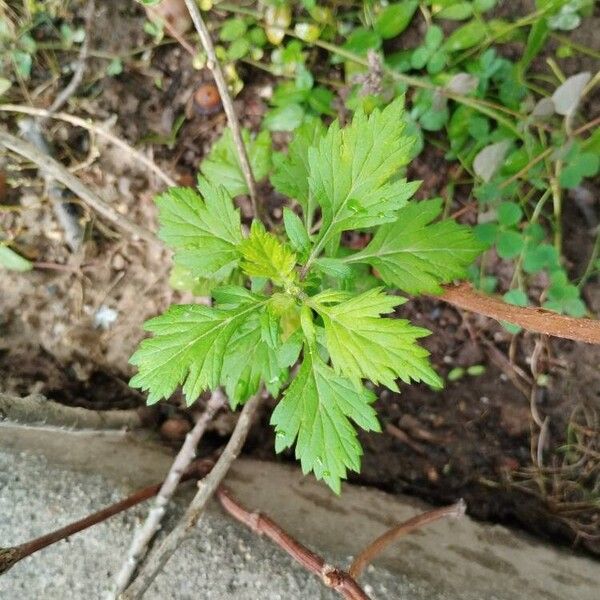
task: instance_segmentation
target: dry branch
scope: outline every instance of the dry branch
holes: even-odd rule
[[[373,541],[356,556],[349,570],[349,574],[354,578],[358,578],[366,566],[370,563],[392,543],[401,537],[428,524],[432,523],[442,518],[449,517],[460,517],[464,516],[466,509],[466,505],[462,499],[450,506],[432,510],[416,516],[390,529]]]
[[[72,191],[72,192],[100,215],[131,235],[153,244],[162,245],[157,237],[149,230],[136,224],[128,218],[117,211],[86,186],[76,177],[69,172],[65,167],[55,160],[41,152],[34,146],[0,129],[0,144],[17,154],[33,162],[43,171],[51,175]]]
[[[85,13],[85,37],[81,45],[73,75],[69,83],[56,98],[50,107],[49,112],[53,113],[59,110],[75,92],[82,80],[84,75],[87,58],[89,52],[91,32],[95,8],[95,0],[89,0]]]
[[[120,597],[121,600],[132,600],[141,598],[155,578],[184,540],[191,534],[207,505],[240,452],[243,446],[262,398],[260,393],[247,401],[241,412],[233,432],[223,452],[214,467],[206,478],[198,483],[198,491],[181,519],[175,527],[156,549],[152,551],[133,582]]]
[[[217,490],[216,495],[222,506],[229,514],[259,535],[265,535],[299,563],[306,569],[321,579],[326,586],[335,590],[344,598],[348,600],[370,600],[367,595],[350,575],[344,571],[327,564],[324,559],[296,540],[269,517],[258,512],[252,512],[245,508],[232,494],[226,487],[222,486]]]
[[[205,410],[196,423],[193,429],[189,432],[168,473],[143,525],[137,529],[128,552],[127,557],[115,579],[114,590],[109,594],[108,598],[116,598],[125,590],[131,579],[136,568],[145,555],[152,539],[160,528],[162,519],[165,513],[166,507],[179,483],[182,476],[195,457],[197,446],[207,427],[217,412],[227,404],[227,400],[222,391],[219,389],[212,393]]]
[[[594,344],[600,344],[600,321],[584,318],[574,318],[557,314],[542,308],[520,307],[508,304],[500,299],[493,296],[488,296],[474,290],[470,284],[464,283],[455,286],[445,286],[442,296],[433,296],[459,308],[500,320],[518,325],[529,331]]]
[[[150,498],[158,493],[162,485],[160,483],[138,490],[126,498],[88,516],[59,529],[18,546],[7,548],[0,548],[0,575],[12,568],[16,563],[38,551],[99,523]],[[194,463],[182,477],[180,481],[186,481],[190,479],[204,477],[210,470],[214,463],[208,459]]]
[[[207,66],[212,73],[220,95],[224,110],[226,114],[236,148],[241,168],[247,184],[252,205],[254,215],[259,216],[258,203],[255,180],[243,140],[238,120],[222,69],[216,55],[215,49],[208,29],[202,18],[200,10],[195,0],[184,0],[207,56]]]
[[[104,126],[95,124],[93,121],[85,119],[62,112],[54,113],[44,109],[12,104],[0,104],[0,111],[19,113],[42,118],[50,118],[66,122],[78,127],[83,128],[105,139],[112,144],[120,148],[139,162],[151,171],[167,185],[172,187],[178,184],[153,161],[125,141],[106,130]]]

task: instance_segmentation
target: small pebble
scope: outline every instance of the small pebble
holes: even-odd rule
[[[188,421],[180,418],[167,419],[160,427],[160,435],[164,438],[170,441],[182,441],[190,430],[191,427]]]
[[[113,269],[119,271],[124,269],[126,265],[126,262],[124,258],[121,254],[115,254],[112,260],[112,265]]]
[[[116,320],[118,316],[118,312],[115,310],[105,305],[101,305],[94,315],[94,323],[95,327],[101,329],[108,330],[111,326]]]
[[[218,90],[215,84],[210,82],[206,82],[198,86],[194,93],[192,98],[193,102],[193,107],[196,113],[200,115],[209,115],[220,111],[222,107],[221,98]]]

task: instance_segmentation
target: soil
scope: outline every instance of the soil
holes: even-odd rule
[[[600,555],[600,521],[598,512],[600,437],[600,348],[523,334],[511,336],[498,324],[429,299],[412,299],[400,313],[434,332],[425,342],[436,368],[445,375],[455,367],[485,366],[484,374],[463,377],[439,393],[422,386],[403,386],[401,395],[378,389],[382,434],[360,435],[365,451],[361,473],[350,480],[392,491],[412,494],[436,503],[447,503],[464,497],[471,515],[481,519],[514,524],[559,543],[567,543]],[[80,252],[69,252],[34,169],[12,157],[0,157],[0,170],[7,174],[8,186],[0,201],[12,210],[0,212],[0,227],[17,238],[19,251],[37,264],[29,274],[1,272],[0,315],[0,380],[3,391],[24,394],[39,392],[61,402],[100,409],[143,405],[144,398],[126,385],[132,371],[127,361],[143,335],[142,322],[173,303],[192,302],[192,296],[169,287],[169,255],[119,235],[105,224],[89,219],[87,240]],[[121,76],[105,77],[106,59],[90,58],[83,92],[71,101],[70,111],[101,122],[110,121],[113,132],[135,146],[141,145],[163,169],[184,184],[192,185],[200,161],[225,125],[223,114],[185,118],[176,136],[172,135],[194,89],[207,75],[193,69],[188,55],[172,43],[125,63]],[[161,186],[127,155],[71,127],[54,121],[46,130],[58,158],[125,215],[153,230],[156,226],[156,212],[152,199]],[[140,9],[115,1],[101,3],[95,23],[92,48],[123,54],[146,43]],[[591,219],[597,219],[597,187],[588,189],[587,212],[576,202],[564,203],[565,254],[573,276],[582,273],[592,249]],[[235,102],[244,125],[256,131],[273,81],[254,69],[241,69],[246,86]],[[412,164],[409,177],[423,179],[420,198],[444,193],[450,167],[440,151],[430,147]],[[275,458],[268,409],[249,440],[246,452],[266,460],[294,460],[290,454]],[[191,421],[191,415],[176,397],[157,408],[159,431],[177,431],[177,426],[160,427],[167,420]],[[529,395],[532,382],[531,359],[535,348],[538,372],[545,376],[535,395],[533,407],[547,422],[542,436],[533,418]],[[224,415],[217,420],[207,441],[209,450],[222,444],[233,425],[234,417]],[[52,85],[41,86],[34,104],[47,107],[69,78],[58,76]],[[593,315],[600,313],[600,282],[590,280],[583,293]],[[48,63],[58,58],[43,53],[32,79],[38,85],[46,80]],[[504,286],[512,274],[510,265],[496,258],[491,267]],[[575,32],[583,44],[599,20],[595,17]],[[468,199],[466,190],[456,195],[451,211],[463,208]],[[584,108],[590,118],[597,113],[597,99],[592,97]],[[582,65],[566,62],[560,67],[575,73]],[[475,217],[467,210],[461,218],[467,222]],[[177,435],[165,435],[169,443],[177,444]],[[11,129],[16,122],[2,115]],[[243,215],[248,206],[241,201]]]

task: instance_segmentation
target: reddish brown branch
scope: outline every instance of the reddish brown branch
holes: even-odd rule
[[[350,575],[344,571],[327,564],[324,559],[297,541],[270,518],[258,512],[250,512],[237,500],[227,488],[222,486],[217,490],[216,495],[222,506],[229,514],[259,535],[265,535],[280,547],[306,569],[321,579],[325,585],[337,591],[340,595],[348,600],[370,600],[367,595]]]
[[[357,555],[352,564],[349,570],[349,575],[355,579],[359,577],[366,566],[392,543],[407,534],[428,524],[432,523],[445,517],[459,517],[464,515],[466,506],[462,498],[460,501],[450,506],[429,511],[416,516],[398,525],[387,531],[372,542]]]
[[[159,483],[138,490],[129,496],[109,506],[57,530],[14,547],[8,548],[0,548],[0,575],[7,571],[22,559],[38,551],[99,523],[144,501],[156,495],[163,484]],[[213,460],[200,460],[193,463],[181,478],[181,482],[191,479],[199,479],[203,477],[210,471],[214,464]]]
[[[474,290],[470,284],[462,283],[457,286],[446,286],[442,295],[434,297],[440,299],[459,308],[478,313],[500,321],[504,321],[518,325],[529,331],[594,344],[600,344],[600,321],[586,318],[574,318],[558,314],[541,308],[521,307],[511,305],[494,296],[488,296]]]

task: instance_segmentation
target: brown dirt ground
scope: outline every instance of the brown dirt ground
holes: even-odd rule
[[[542,454],[543,467],[535,466],[539,430],[533,423],[527,389],[530,382],[530,360],[537,338],[527,333],[512,337],[495,323],[430,300],[414,299],[403,307],[402,314],[435,332],[425,341],[436,367],[445,375],[454,366],[486,365],[485,374],[451,383],[440,393],[421,386],[404,386],[400,395],[380,390],[377,406],[385,432],[361,436],[365,451],[362,472],[351,480],[392,491],[414,494],[438,504],[464,497],[474,517],[516,524],[544,536],[600,553],[598,501],[600,456],[600,349],[557,340],[544,341],[538,369],[549,376],[547,386],[539,388],[535,406],[549,421]],[[142,337],[142,321],[164,310],[170,303],[191,301],[191,297],[169,288],[169,257],[120,235],[96,222],[89,225],[90,235],[81,253],[69,253],[31,165],[10,158],[0,159],[12,185],[2,203],[19,209],[0,213],[0,226],[16,235],[22,254],[47,266],[25,274],[1,272],[0,309],[0,379],[3,390],[23,394],[40,392],[65,403],[98,408],[125,408],[142,404],[144,398],[126,386],[132,371],[126,362]],[[193,71],[188,56],[172,44],[126,65],[125,73],[112,79],[101,75],[107,61],[91,60],[84,94],[71,102],[70,110],[98,121],[114,119],[113,131],[134,145],[150,136],[167,136],[202,74]],[[153,198],[160,186],[126,155],[73,128],[54,122],[47,131],[62,162],[78,168],[78,176],[136,222],[156,228]],[[225,125],[223,115],[186,119],[172,147],[155,143],[143,146],[168,173],[190,184],[200,160]],[[93,47],[120,53],[145,43],[140,12],[117,1],[102,3],[94,31]],[[570,204],[565,209],[565,251],[573,273],[580,273],[592,246],[589,224],[580,210]],[[235,103],[245,125],[257,129],[266,106],[263,96],[270,83],[261,73],[245,70],[246,87]],[[443,193],[448,167],[437,150],[430,148],[411,166],[411,177],[423,179],[422,196]],[[267,409],[248,444],[249,453],[275,461]],[[232,418],[221,417],[208,440],[210,446],[219,446],[232,425]],[[564,468],[566,439],[580,445],[578,469]],[[191,417],[175,399],[160,408],[160,419]],[[116,310],[116,321],[106,330],[96,327],[95,316],[102,306]],[[36,97],[36,105],[47,106],[65,81],[59,77]],[[591,282],[584,293],[592,312],[600,312],[600,284]],[[494,271],[502,281],[511,275],[508,265],[496,259]],[[43,62],[35,76],[41,81],[48,72]],[[575,32],[582,42],[593,26]],[[467,194],[458,195],[454,209],[460,208]],[[564,66],[577,71],[580,64]],[[162,90],[153,84],[160,77]]]

